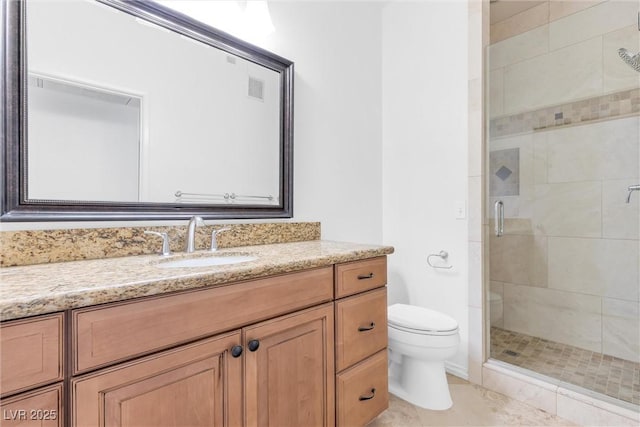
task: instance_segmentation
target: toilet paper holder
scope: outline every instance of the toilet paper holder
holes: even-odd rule
[[[429,254],[427,257],[427,262],[429,266],[433,268],[444,269],[449,269],[453,268],[453,265],[445,266],[441,266],[435,265],[431,263],[431,258],[434,257],[438,257],[442,259],[445,263],[447,259],[449,254],[446,251],[442,250],[439,253],[435,254]]]

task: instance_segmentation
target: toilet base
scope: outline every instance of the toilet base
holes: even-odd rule
[[[450,408],[453,403],[450,394],[444,366],[444,362],[431,362],[418,360],[404,356],[402,363],[402,372],[398,377],[397,372],[390,372],[389,385],[389,392],[402,399],[422,408],[433,410],[445,410]],[[405,372],[409,372],[411,375],[401,375]]]

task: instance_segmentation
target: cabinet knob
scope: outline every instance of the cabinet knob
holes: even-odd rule
[[[250,340],[248,343],[248,349],[252,352],[256,351],[259,347],[260,343],[259,340]]]
[[[233,346],[231,350],[231,355],[235,358],[239,357],[242,353],[243,351],[243,347],[239,345],[235,345],[237,346]]]
[[[370,400],[374,398],[375,397],[375,393],[376,389],[374,388],[371,389],[371,394],[368,396],[360,396],[359,399],[361,401]]]
[[[358,328],[359,333],[360,332],[369,331],[375,328],[375,323],[373,322],[371,322],[369,326],[364,327],[364,326]]]

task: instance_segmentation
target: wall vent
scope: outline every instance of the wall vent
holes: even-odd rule
[[[264,100],[264,83],[263,81],[250,76],[249,75],[248,86],[248,96],[260,100]]]

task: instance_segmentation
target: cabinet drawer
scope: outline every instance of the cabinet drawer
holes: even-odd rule
[[[0,384],[2,396],[62,379],[63,373],[62,345],[63,315],[60,313],[55,315],[3,323],[0,329]]]
[[[0,407],[2,414],[2,427],[59,427],[63,426],[62,401],[62,384],[53,386],[31,392],[24,393],[2,401]]]
[[[73,360],[75,373],[81,372],[135,356],[145,354],[242,326],[331,300],[333,292],[333,275],[332,266],[307,271],[245,282],[209,289],[110,305],[103,308],[83,309],[73,311]]]
[[[337,427],[357,427],[364,426],[388,408],[388,383],[387,350],[383,350],[337,376],[336,386],[337,396]]]
[[[336,304],[336,370],[340,371],[369,356],[387,347],[387,296],[386,287],[340,300]]]
[[[379,287],[386,285],[387,281],[387,269],[386,256],[336,265],[336,298],[339,298]]]

